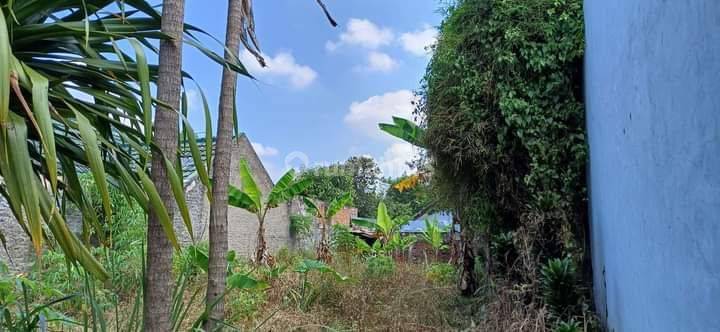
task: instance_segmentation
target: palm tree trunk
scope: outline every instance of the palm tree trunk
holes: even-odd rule
[[[226,66],[223,68],[221,88],[215,152],[212,171],[213,183],[212,189],[211,216],[209,227],[209,235],[210,249],[207,294],[207,304],[217,303],[209,308],[209,319],[205,327],[207,331],[214,330],[215,320],[222,320],[224,316],[224,300],[217,300],[224,293],[226,286],[226,257],[228,249],[227,227],[228,193],[232,139],[234,103],[234,93],[236,88],[237,74]],[[242,30],[241,22],[242,16],[242,0],[229,0],[227,18],[225,59],[230,60],[238,56]]]
[[[182,49],[182,33],[184,21],[184,0],[165,0],[163,4],[161,30],[173,39],[160,41],[157,99],[172,108],[158,107],[155,113],[153,142],[157,145],[162,153],[174,163],[178,139],[178,116],[176,112],[179,108],[181,83]],[[144,331],[170,331],[170,310],[172,274],[172,247],[162,228],[156,213],[151,210],[149,214],[147,236],[147,266],[145,278],[144,307]],[[154,150],[152,160],[151,177],[172,219],[174,200],[166,172],[162,155]]]

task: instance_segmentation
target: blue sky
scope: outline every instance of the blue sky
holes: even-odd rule
[[[435,0],[325,0],[340,27],[331,28],[314,0],[254,1],[258,39],[269,66],[265,70],[258,67],[247,54],[242,55],[258,82],[241,77],[238,86],[238,111],[240,128],[252,141],[272,176],[276,178],[289,166],[326,164],[344,160],[353,155],[371,155],[380,163],[386,175],[397,176],[406,171],[403,162],[413,157],[414,151],[410,146],[384,134],[377,129],[377,121],[389,121],[392,115],[410,116],[413,90],[418,87],[429,58],[423,47],[434,41],[435,29],[441,18],[437,11],[439,3]],[[193,75],[205,91],[214,114],[217,108],[221,68],[196,51],[188,48],[184,56],[184,68]],[[225,28],[226,2],[189,0],[186,6],[186,21],[202,28],[223,40]],[[197,131],[204,127],[200,99],[196,91],[190,91],[191,103],[190,118]],[[209,45],[220,51],[218,43],[206,41]]]

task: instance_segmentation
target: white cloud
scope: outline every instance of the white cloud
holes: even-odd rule
[[[388,72],[391,71],[397,67],[398,63],[397,61],[387,54],[385,53],[373,51],[368,54],[368,61],[366,66],[359,69],[366,71]]]
[[[292,54],[287,52],[282,52],[278,53],[273,57],[263,54],[267,65],[266,67],[261,67],[253,55],[249,51],[245,50],[240,54],[240,59],[252,75],[263,76],[269,78],[278,78],[287,79],[292,87],[300,89],[306,87],[315,81],[318,73],[308,66],[298,64]]]
[[[381,27],[366,19],[351,18],[347,25],[347,29],[340,36],[338,42],[328,41],[326,44],[326,50],[333,51],[343,45],[348,45],[359,46],[370,49],[376,49],[381,46],[390,44],[394,39],[394,33],[389,28]]]
[[[400,42],[405,50],[417,56],[424,56],[429,54],[428,47],[436,43],[437,37],[437,30],[434,28],[427,25],[421,30],[405,33],[403,33],[399,38]]]
[[[327,41],[325,45],[327,51],[333,52],[339,48],[340,44],[339,42]]]
[[[380,158],[378,163],[384,176],[394,177],[398,177],[404,174],[408,174],[410,170],[407,163],[413,160],[416,154],[415,149],[411,144],[404,142],[397,142],[399,143],[394,143],[387,149],[385,151],[382,158]]]
[[[380,131],[378,127],[378,123],[387,123],[392,122],[392,117],[397,116],[411,119],[414,108],[413,102],[416,98],[410,90],[397,90],[399,91],[389,92],[382,95],[373,96],[361,102],[353,102],[350,107],[349,111],[344,118],[345,123],[353,128],[369,137],[377,139],[383,139],[387,141],[392,141],[392,137]]]
[[[253,148],[258,155],[258,156],[262,158],[265,157],[269,157],[278,155],[279,151],[276,148],[269,146],[262,145],[261,143],[252,142],[251,144]]]

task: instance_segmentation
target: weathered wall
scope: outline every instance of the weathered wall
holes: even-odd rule
[[[257,242],[257,231],[258,225],[257,218],[252,214],[241,209],[230,207],[228,214],[228,220],[229,248],[236,251],[240,255],[252,256]],[[270,177],[246,136],[242,135],[238,140],[237,146],[233,151],[233,157],[231,161],[231,184],[241,188],[241,183],[239,173],[239,162],[241,158],[247,160],[255,180],[262,193],[266,196],[274,186]],[[285,204],[270,210],[265,218],[265,238],[270,252],[274,253],[279,249],[285,247],[290,249],[291,245],[289,211],[289,205]]]
[[[11,272],[16,273],[26,271],[33,265],[35,256],[31,242],[23,229],[17,222],[7,202],[4,197],[0,196],[0,231],[5,237],[7,248],[7,252],[4,248],[0,248],[0,261],[7,265]]]
[[[586,90],[590,155],[591,230],[595,297],[599,313],[611,331],[720,331],[720,148],[720,0],[671,1],[649,0],[585,0],[587,46],[586,61]]]
[[[251,257],[254,252],[257,241],[257,235],[258,223],[255,215],[238,208],[229,207],[228,216],[228,244],[230,250],[235,250],[239,256]],[[230,183],[241,189],[241,183],[239,175],[239,163],[241,159],[247,160],[254,178],[263,194],[268,195],[273,186],[273,182],[246,136],[242,135],[234,145],[232,152],[230,171],[231,176]],[[274,253],[281,248],[292,248],[292,240],[290,234],[290,222],[289,218],[290,208],[287,203],[269,211],[265,221],[265,238],[270,252]],[[210,207],[205,195],[205,188],[197,181],[192,181],[186,189],[187,201],[191,211],[191,218],[193,222],[193,232],[197,240],[208,240],[208,224]],[[180,238],[184,244],[190,244],[190,239],[183,226],[181,217],[176,211],[175,220],[176,230],[181,234]]]
[[[207,232],[208,228],[209,208],[209,202],[206,196],[206,189],[196,178],[185,186],[185,192],[186,202],[189,210],[192,223],[193,235],[196,241],[208,240],[208,236]],[[175,230],[179,241],[186,246],[192,243],[192,239],[186,229],[182,217],[175,206],[174,219]]]

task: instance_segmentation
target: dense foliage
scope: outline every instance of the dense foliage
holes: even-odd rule
[[[433,204],[433,196],[427,183],[417,183],[414,187],[401,190],[398,189],[397,184],[409,178],[408,175],[393,179],[389,178],[382,179],[388,186],[384,194],[383,199],[387,206],[389,215],[410,219],[424,212],[434,212],[435,208]]]
[[[358,215],[363,216],[373,216],[379,199],[377,193],[379,188],[381,171],[375,160],[371,157],[363,156],[352,156],[344,164],[345,168],[350,174],[353,180],[354,198],[354,205],[358,210]]]
[[[328,166],[320,166],[305,170],[298,177],[303,180],[309,180],[310,184],[306,190],[306,196],[325,202],[328,202],[334,198],[349,192],[354,192],[354,187],[353,178],[350,173],[346,172],[343,164],[336,164]]]
[[[549,259],[569,255],[579,264],[585,258],[586,190],[585,185],[586,149],[584,127],[584,107],[581,91],[584,42],[583,33],[582,0],[459,0],[449,7],[440,29],[439,41],[424,80],[418,112],[426,129],[423,139],[432,163],[434,184],[446,206],[454,208],[461,218],[467,240],[482,239],[487,272],[504,275],[513,281],[527,286],[529,299],[534,300],[538,290],[539,267]],[[499,264],[489,250],[493,238],[500,234],[510,237],[516,260]]]
[[[312,181],[307,190],[307,195],[312,198],[327,202],[347,192],[352,193],[352,206],[358,209],[358,217],[376,218],[376,207],[381,200],[385,202],[391,215],[406,219],[410,219],[420,213],[430,211],[433,203],[429,186],[424,183],[399,191],[396,185],[409,177],[405,176],[397,178],[383,178],[376,161],[370,157],[362,156],[353,156],[344,162],[326,166],[321,166],[306,170],[300,175],[300,179],[306,179]]]

